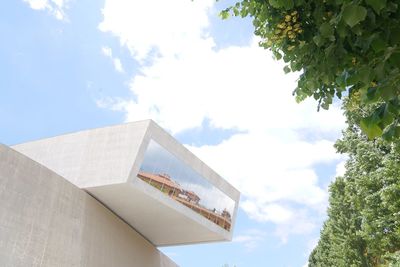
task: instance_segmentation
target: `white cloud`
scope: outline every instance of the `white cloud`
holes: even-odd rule
[[[270,53],[258,47],[256,40],[251,40],[247,46],[230,46],[217,50],[213,39],[207,32],[209,14],[214,1],[193,1],[188,0],[162,1],[107,1],[103,10],[104,20],[99,27],[103,31],[112,33],[120,39],[121,44],[130,50],[133,57],[141,63],[140,71],[129,82],[134,99],[99,101],[104,106],[125,112],[127,121],[152,118],[174,134],[190,128],[201,127],[203,120],[208,119],[212,127],[228,129],[235,128],[243,131],[217,145],[196,147],[187,147],[242,191],[243,200],[241,207],[252,218],[261,222],[271,222],[277,225],[276,234],[285,240],[289,234],[309,233],[315,226],[315,222],[310,219],[312,212],[323,213],[327,202],[327,191],[320,184],[315,168],[317,164],[337,164],[344,156],[335,153],[333,142],[339,135],[345,123],[339,106],[334,106],[328,111],[316,112],[316,103],[310,100],[298,105],[291,94],[296,84],[297,74],[285,75],[282,70],[284,64],[273,60]]]
[[[113,61],[114,66],[116,70],[117,71],[121,73],[125,72],[124,71],[122,64],[119,58],[114,58]]]
[[[318,177],[314,170],[315,164],[340,161],[341,155],[336,154],[331,141],[323,140],[308,142],[295,137],[295,131],[289,128],[284,128],[280,131],[286,132],[293,131],[291,139],[284,134],[280,137],[267,132],[259,133],[250,132],[236,135],[216,146],[189,147],[192,151],[233,183],[247,199],[242,202],[242,208],[255,219],[259,221],[269,221],[280,223],[293,220],[291,204],[298,204],[307,206],[318,212],[323,212],[326,206],[327,196],[327,191],[318,184]],[[271,127],[271,132],[275,130]],[[285,206],[281,206],[284,201]]]
[[[284,132],[280,129],[300,130],[312,128],[316,133],[331,132],[343,124],[340,109],[334,108],[329,112],[316,113],[316,103],[297,104],[291,94],[295,86],[296,75],[283,75],[281,63],[273,61],[269,53],[252,44],[246,47],[231,47],[216,51],[210,46],[204,45],[181,57],[161,57],[151,65],[141,69],[141,74],[135,76],[132,80],[130,86],[137,99],[126,101],[123,106],[127,113],[127,120],[134,120],[146,117],[152,117],[174,133],[190,128],[200,126],[205,117],[209,118],[213,126],[224,128],[236,128],[244,130],[251,130],[264,131],[268,128],[272,130],[270,134],[280,135],[284,134],[291,139],[292,131]],[[181,112],[186,110],[191,112]]]
[[[318,221],[315,217],[311,215],[310,210],[303,208],[297,210],[292,208],[294,215],[291,220],[277,225],[275,232],[275,235],[279,237],[281,241],[281,244],[287,244],[289,236],[294,234],[299,235],[308,235],[312,233],[312,231],[316,229]]]
[[[117,72],[123,73],[125,72],[121,62],[119,58],[115,57],[113,57],[112,50],[110,47],[103,46],[102,49],[102,51],[103,55],[104,55],[112,60],[114,67]]]
[[[24,2],[27,2],[30,6],[33,9],[38,10],[42,10],[46,8],[47,8],[48,4],[48,0],[24,0]]]
[[[112,51],[110,47],[103,46],[102,49],[103,56],[104,54],[107,58],[108,57],[112,58]]]
[[[257,202],[250,200],[246,200],[241,203],[241,208],[246,212],[254,219],[260,221],[271,221],[277,224],[286,222],[290,220],[293,216],[293,212],[285,208],[280,205],[272,203],[273,204],[259,205],[258,206]]]
[[[214,0],[203,0],[199,1],[183,0],[174,0],[166,1],[160,0],[142,1],[106,0],[103,10],[104,19],[99,26],[100,30],[106,32],[110,32],[119,38],[122,45],[126,46],[137,60],[143,60],[154,50],[161,56],[171,56],[180,55],[189,47],[198,46],[199,36],[207,36],[203,30],[209,25],[207,13],[210,7],[214,4]]]
[[[35,10],[46,10],[49,12],[59,20],[64,20],[66,19],[65,10],[69,6],[67,5],[69,1],[70,0],[22,0],[27,3],[28,3],[31,8]]]
[[[242,234],[237,236],[234,236],[232,241],[235,243],[239,243],[243,244],[246,249],[250,252],[257,248],[262,241],[264,241],[266,234],[265,232],[255,229],[249,229]]]
[[[336,165],[336,172],[335,177],[342,176],[344,175],[346,170],[345,166],[346,160],[344,160],[340,162]],[[347,157],[346,158],[347,160]]]

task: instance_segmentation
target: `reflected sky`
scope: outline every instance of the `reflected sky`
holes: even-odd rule
[[[155,174],[167,174],[171,180],[179,184],[182,188],[182,189],[195,192],[200,198],[199,204],[210,210],[215,210],[220,213],[224,210],[228,211],[232,216],[234,210],[235,202],[198,173],[160,145],[154,141],[151,140],[146,151],[143,162],[139,171]]]

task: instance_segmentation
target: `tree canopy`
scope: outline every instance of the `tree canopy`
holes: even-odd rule
[[[328,109],[335,97],[343,100],[343,105],[348,125],[341,138],[336,143],[336,149],[341,153],[346,153],[349,157],[343,177],[337,177],[330,186],[328,217],[323,226],[318,244],[309,257],[309,267],[383,266],[388,267],[400,266],[400,87],[400,2],[392,0],[241,0],[234,5],[221,12],[221,17],[226,18],[230,16],[252,17],[255,33],[260,39],[259,46],[272,51],[276,59],[282,59],[286,64],[284,72],[299,72],[298,84],[293,93],[299,102],[311,96],[317,101],[318,108]]]
[[[226,19],[230,15],[245,17],[252,16],[255,34],[261,38],[259,45],[266,49],[270,49],[277,59],[283,59],[287,64],[284,69],[285,73],[300,71],[300,76],[294,94],[297,100],[301,101],[308,97],[313,97],[318,103],[318,108],[328,109],[334,98],[348,95],[353,110],[361,110],[362,116],[358,124],[365,134],[371,139],[381,135],[386,141],[400,136],[400,90],[398,86],[400,79],[400,10],[398,1],[382,0],[242,0],[221,12],[221,17]],[[366,113],[364,107],[374,106]]]
[[[309,260],[309,267],[330,266],[344,267],[353,266],[400,266],[400,141],[396,140],[392,142],[385,141],[381,138],[377,138],[373,141],[369,141],[365,135],[361,132],[358,126],[361,116],[360,112],[346,112],[348,126],[342,138],[336,142],[337,152],[349,154],[349,158],[346,164],[346,171],[343,177],[337,177],[330,187],[330,195],[328,217],[323,227],[318,245],[311,254]]]

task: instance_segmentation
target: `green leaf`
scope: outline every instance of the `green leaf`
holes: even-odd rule
[[[234,14],[234,16],[238,16],[240,12],[239,11],[239,10],[235,5],[232,9],[232,10]]]
[[[347,86],[355,85],[358,84],[370,87],[370,82],[373,80],[374,76],[374,75],[371,69],[367,66],[366,66],[364,67],[363,67],[358,70],[354,74],[348,75],[346,77],[345,81]]]
[[[367,136],[369,139],[373,139],[374,138],[382,135],[382,130],[378,125],[377,121],[375,119],[374,121],[374,116],[371,116],[369,117],[361,119],[360,126],[362,130]]]
[[[346,24],[342,22],[343,23],[339,23],[336,29],[337,32],[341,38],[345,38],[348,33],[348,31],[346,27]]]
[[[398,125],[395,130],[395,137],[398,137],[396,138],[400,137],[400,128]]]
[[[275,8],[279,8],[283,7],[281,5],[281,1],[277,0],[269,0],[270,5]]]
[[[365,7],[354,4],[351,4],[344,8],[343,13],[343,18],[346,23],[347,24],[351,27],[355,26],[355,25],[364,20],[365,20],[367,13],[367,11]]]
[[[286,74],[290,72],[291,72],[291,70],[289,66],[285,66],[283,70],[284,70],[285,74]]]
[[[286,10],[289,10],[293,8],[294,6],[294,1],[292,0],[281,0],[282,2],[283,8],[284,6]]]
[[[394,101],[397,99],[393,99],[389,101],[388,106],[388,112],[389,112],[395,115],[398,115],[399,107],[397,103],[396,102],[398,101]]]
[[[225,9],[227,10],[222,10],[219,14],[219,15],[221,18],[222,19],[228,19],[230,15],[229,13],[229,9]]]
[[[325,102],[320,105],[324,110],[328,110],[329,108],[329,104]]]
[[[396,135],[396,131],[398,127],[397,126],[394,122],[393,124],[392,124],[385,128],[384,132],[383,130],[382,138],[389,141],[390,140],[392,140]]]
[[[382,39],[382,38],[378,36],[378,37],[374,39],[371,43],[371,45],[374,51],[377,52],[377,53],[385,50],[387,45]]]
[[[355,34],[359,36],[361,36],[365,30],[364,27],[360,26],[360,24],[359,24],[355,25],[355,26],[351,28],[351,31]]]
[[[390,29],[390,42],[392,45],[396,45],[400,44],[400,28],[399,26],[395,26],[391,28]]]
[[[351,74],[353,75],[349,75],[345,78],[346,86],[349,86],[354,85],[358,83],[360,79],[359,80],[359,75],[357,74]]]
[[[373,77],[371,74],[372,71],[371,70],[368,66],[365,66],[358,70],[358,74],[359,78],[360,81],[367,85],[372,81]]]
[[[373,8],[378,15],[382,9],[386,6],[386,0],[365,0],[365,2]]]
[[[249,13],[249,12],[247,8],[242,8],[240,11],[240,16],[243,18],[247,17]]]
[[[374,73],[378,79],[383,79],[383,78],[385,75],[384,70],[385,72],[385,61],[384,61],[380,63],[374,68]]]
[[[275,51],[273,51],[273,53],[276,59],[279,60],[283,57],[282,56],[279,52]]]
[[[389,59],[389,61],[390,63],[398,68],[400,67],[400,53],[393,53]]]
[[[383,110],[382,110],[380,115],[381,119],[381,120],[380,124],[384,126],[380,128],[384,128],[388,125],[392,124],[392,123],[394,120],[394,116],[389,111],[388,105],[387,104],[383,104],[382,107]]]
[[[346,77],[343,73],[342,75],[336,77],[335,82],[336,83],[338,87],[345,88],[346,84],[345,81]]]
[[[395,97],[396,92],[392,86],[381,86],[383,87],[379,87],[378,92],[380,96],[381,96],[383,100],[388,101],[394,97]]]
[[[318,46],[319,46],[319,47],[323,45],[324,41],[322,37],[319,35],[315,36],[313,38],[314,43]]]
[[[377,88],[368,88],[366,95],[367,100],[366,98],[365,102],[367,102],[371,103],[376,101],[380,98],[378,98],[379,95],[377,93]]]
[[[284,8],[288,10],[292,9],[294,6],[294,1],[292,0],[269,0],[270,5],[274,7],[275,8]]]
[[[327,22],[324,23],[320,25],[322,26],[320,26],[319,31],[320,31],[322,36],[325,37],[329,37],[333,35],[334,31],[333,27]]]
[[[393,12],[397,12],[398,8],[398,4],[393,2],[389,2],[387,5],[386,9],[388,10],[386,11]]]

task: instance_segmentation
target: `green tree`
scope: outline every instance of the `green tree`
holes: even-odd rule
[[[314,250],[310,257],[309,267],[336,266],[345,267],[368,266],[369,258],[365,255],[366,247],[366,242],[359,235],[361,228],[360,211],[353,205],[352,200],[353,193],[347,181],[343,177],[338,177],[334,183],[330,187],[330,204],[328,212],[329,219],[325,223],[323,227],[318,245]]]
[[[343,95],[349,95],[354,110],[367,106],[374,106],[372,112],[363,115],[358,125],[370,139],[381,135],[388,140],[400,136],[400,89],[398,85],[400,81],[400,13],[399,2],[394,0],[241,0],[234,5],[221,12],[221,18],[227,18],[230,14],[243,17],[252,16],[255,29],[255,34],[261,37],[260,46],[271,50],[277,59],[282,59],[288,64],[284,67],[284,72],[301,71],[297,86],[294,91],[298,102],[310,96],[318,100],[318,108],[328,109],[335,96],[341,99]]]
[[[328,217],[321,232],[319,243],[310,256],[309,261],[309,266],[400,266],[400,140],[389,142],[380,137],[370,142],[360,130],[359,123],[362,118],[362,112],[360,111],[346,111],[348,126],[344,132],[343,138],[337,141],[336,146],[338,152],[348,154],[349,158],[346,164],[346,171],[343,177],[337,177],[330,187],[330,195]],[[347,110],[352,101],[345,101]],[[373,105],[370,109],[374,109]]]

